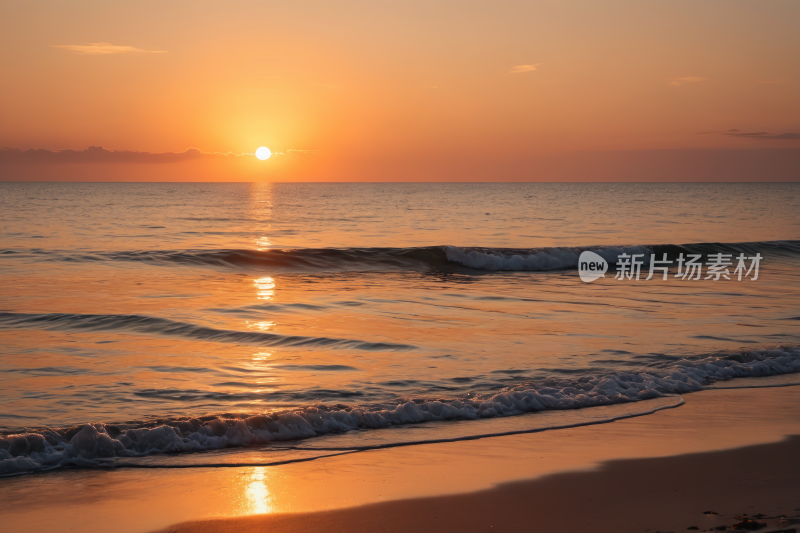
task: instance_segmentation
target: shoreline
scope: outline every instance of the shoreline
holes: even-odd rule
[[[112,527],[119,533],[142,533],[150,531],[260,531],[335,531],[338,523],[348,531],[424,531],[428,522],[438,531],[492,531],[491,525],[509,528],[548,523],[543,516],[561,517],[552,527],[559,531],[600,530],[598,523],[580,525],[575,519],[589,516],[590,505],[568,496],[590,488],[601,496],[626,478],[627,469],[637,475],[633,493],[603,505],[625,519],[620,522],[601,514],[610,531],[682,531],[695,524],[670,525],[669,516],[681,518],[681,524],[693,517],[679,508],[652,507],[654,502],[667,501],[668,492],[637,502],[637,492],[668,486],[679,494],[704,487],[694,498],[716,493],[730,503],[730,508],[698,508],[715,504],[711,501],[686,508],[693,513],[711,510],[732,516],[743,513],[795,514],[800,505],[799,439],[785,439],[786,435],[800,435],[800,387],[771,388],[707,390],[686,395],[684,406],[617,422],[526,434],[375,450],[273,467],[200,468],[177,470],[75,470],[0,480],[0,501],[4,501],[4,531],[11,533],[46,528],[50,531],[96,531]],[[467,524],[459,523],[462,509],[480,510]],[[779,476],[780,458],[793,469],[790,480]],[[749,480],[737,494],[730,471]],[[630,509],[648,509],[647,524],[631,515]],[[374,523],[386,513],[397,513],[391,522]],[[683,478],[665,482],[672,471],[683,471]],[[706,484],[715,479],[728,480],[721,487]],[[505,500],[518,502],[519,511],[504,504]],[[433,514],[448,505],[450,514]],[[790,496],[795,504],[781,503],[781,498]],[[553,487],[573,487],[559,494]],[[758,499],[764,494],[772,504]]]

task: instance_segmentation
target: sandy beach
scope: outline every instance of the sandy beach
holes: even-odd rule
[[[4,531],[13,532],[47,528],[51,531],[99,531],[112,525],[116,532],[179,531],[543,531],[685,531],[692,526],[704,530],[739,523],[735,516],[765,514],[761,521],[772,528],[789,527],[800,512],[799,460],[800,436],[800,386],[752,389],[712,390],[686,395],[685,405],[650,415],[606,424],[529,434],[371,451],[274,467],[211,468],[158,470],[70,471],[8,479],[0,483],[0,501],[4,501]]]
[[[406,500],[317,513],[257,516],[237,519],[190,522],[162,530],[171,533],[251,532],[410,532],[566,531],[618,532],[714,530],[769,528],[764,530],[796,531],[794,524],[800,524],[800,461],[800,436],[795,436],[779,443],[751,446],[733,450],[654,459],[623,460],[605,463],[595,471],[556,474],[539,480],[504,484],[496,488],[465,495]]]

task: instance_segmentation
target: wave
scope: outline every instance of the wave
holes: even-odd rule
[[[261,346],[346,348],[373,351],[406,351],[416,349],[413,345],[308,336],[292,336],[261,332],[229,330],[213,328],[162,318],[140,315],[124,315],[56,313],[27,314],[21,313],[0,312],[0,329],[38,329],[89,332],[110,331],[125,333],[133,333],[214,342],[243,344]]]
[[[800,346],[785,346],[778,349],[753,350],[734,354],[690,358],[659,367],[649,367],[639,372],[619,372],[573,379],[551,378],[517,385],[491,395],[445,400],[413,399],[383,406],[337,406],[316,405],[294,410],[252,415],[224,415],[114,424],[92,423],[57,429],[31,429],[23,433],[0,436],[0,476],[71,467],[115,466],[117,460],[160,454],[199,452],[307,439],[357,430],[371,430],[429,422],[443,422],[491,419],[544,411],[570,410],[636,402],[699,391],[718,381],[736,378],[770,376],[800,372]]]
[[[594,248],[555,248],[540,250],[496,249],[468,249],[445,245],[444,250],[448,260],[477,270],[496,271],[544,271],[577,268],[580,254],[586,250],[595,252],[611,264],[616,264],[619,254],[643,254],[649,257],[651,249],[645,246]]]
[[[439,246],[394,248],[314,248],[255,250],[232,249],[212,250],[130,251],[74,253],[42,250],[0,250],[0,256],[62,262],[133,262],[160,265],[181,265],[233,269],[262,270],[286,272],[369,271],[441,271],[456,270],[479,271],[545,271],[576,268],[580,252],[593,250],[612,264],[616,263],[619,253],[644,254],[647,260],[652,252],[659,257],[665,252],[671,260],[681,254],[744,253],[750,255],[760,253],[766,257],[795,257],[800,255],[800,241],[764,241],[746,243],[650,244],[646,245],[519,248],[473,247],[447,245]]]

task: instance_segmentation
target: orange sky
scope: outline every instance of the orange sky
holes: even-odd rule
[[[800,3],[795,0],[617,1],[586,0],[345,2],[341,1],[236,1],[36,2],[7,0],[0,5],[0,95],[0,147],[21,150],[84,150],[92,144],[111,150],[157,153],[186,151],[250,153],[263,144],[278,153],[265,163],[250,156],[198,156],[167,163],[114,160],[70,162],[7,150],[0,152],[0,180],[31,179],[404,181],[658,179],[723,179],[727,169],[740,174],[743,157],[758,173],[752,180],[800,178],[800,31]]]

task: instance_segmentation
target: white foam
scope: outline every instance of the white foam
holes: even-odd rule
[[[406,402],[387,409],[369,409],[357,407],[348,410],[310,407],[293,411],[252,416],[245,419],[182,420],[151,428],[143,427],[121,430],[111,425],[89,424],[68,430],[46,431],[0,437],[0,475],[10,475],[68,466],[92,466],[112,462],[114,458],[177,452],[191,452],[308,438],[358,429],[371,429],[432,421],[471,420],[508,416],[547,410],[571,409],[631,402],[701,390],[711,381],[743,377],[760,377],[800,372],[800,347],[777,350],[756,350],[737,355],[686,360],[670,366],[570,380],[546,380],[537,384],[520,385],[481,399],[467,400]]]
[[[475,269],[494,271],[506,270],[511,271],[540,271],[576,268],[581,252],[589,250],[598,254],[611,264],[615,264],[622,253],[633,254],[643,254],[643,264],[649,264],[651,250],[644,246],[595,248],[554,248],[523,254],[518,251],[511,252],[498,249],[466,249],[453,246],[443,246],[447,259]]]

